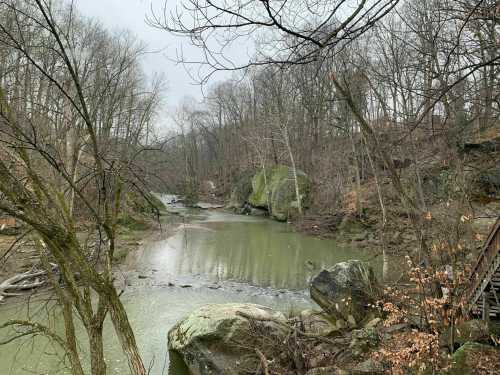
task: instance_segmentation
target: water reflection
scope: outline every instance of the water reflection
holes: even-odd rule
[[[152,244],[140,254],[140,262],[158,270],[158,277],[168,279],[186,275],[198,275],[213,282],[230,280],[248,283],[262,287],[298,290],[307,288],[308,280],[319,270],[339,262],[354,258],[369,261],[378,272],[381,268],[380,260],[375,258],[371,252],[349,247],[343,247],[330,240],[324,240],[295,233],[286,225],[268,220],[223,221],[225,216],[217,212],[218,221],[210,217],[205,221],[185,225],[172,238]]]

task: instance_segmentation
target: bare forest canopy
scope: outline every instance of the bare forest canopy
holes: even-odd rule
[[[280,3],[262,2],[193,1],[183,3],[176,12],[156,12],[148,19],[151,24],[183,36],[204,50],[206,57],[203,61],[190,61],[188,57],[179,56],[184,64],[198,66],[198,80],[203,83],[219,70],[235,70],[234,79],[210,84],[203,104],[185,102],[176,115],[181,135],[169,150],[172,170],[168,175],[177,176],[177,185],[194,184],[196,189],[203,180],[215,180],[223,193],[227,193],[243,171],[259,169],[263,165],[290,164],[289,144],[298,168],[310,175],[314,182],[313,204],[322,209],[333,212],[345,203],[343,199],[355,184],[372,179],[377,171],[382,172],[412,163],[410,176],[419,181],[415,185],[418,202],[410,203],[424,208],[433,198],[421,192],[428,168],[438,169],[465,161],[458,153],[465,145],[498,137],[499,91],[499,7],[497,1],[328,1],[310,2],[306,0]],[[234,50],[251,36],[256,42],[256,54],[240,65],[229,59]],[[468,186],[460,186],[466,195]]]

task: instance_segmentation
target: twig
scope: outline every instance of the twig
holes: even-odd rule
[[[261,363],[264,373],[264,375],[269,375],[269,371],[267,363],[267,360],[263,353],[257,348],[255,348],[255,352],[256,352],[260,359]]]
[[[235,313],[247,319],[252,320],[264,322],[272,322],[293,331],[302,336],[308,338],[316,339],[327,342],[333,344],[338,344],[343,342],[345,340],[333,340],[328,338],[323,334],[317,334],[309,333],[302,331],[295,327],[291,325],[274,318],[266,317],[256,317],[252,315],[239,311]]]

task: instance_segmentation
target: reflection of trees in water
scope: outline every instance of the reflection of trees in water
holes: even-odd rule
[[[207,277],[214,281],[227,280],[244,281],[258,286],[279,288],[300,289],[306,288],[311,275],[316,273],[321,269],[342,261],[355,258],[368,260],[372,254],[354,249],[337,247],[333,240],[321,240],[292,232],[283,231],[283,225],[278,223],[265,222],[263,223],[227,223],[217,226],[215,231],[198,229],[184,229],[178,241],[181,246],[174,261],[176,273],[180,275],[197,274]],[[377,261],[375,267],[379,266]]]

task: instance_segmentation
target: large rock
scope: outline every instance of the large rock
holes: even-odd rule
[[[468,342],[485,342],[487,343],[490,339],[490,332],[489,327],[487,322],[483,320],[469,320],[459,324],[454,327],[454,342],[457,344],[462,345]],[[450,328],[440,336],[441,345],[445,346],[449,345],[450,339],[451,330]]]
[[[500,373],[500,349],[490,346],[473,342],[468,342],[462,346],[453,354],[450,368],[444,373],[451,375],[470,375],[480,373],[496,374]],[[478,366],[482,367],[483,372],[478,372]]]
[[[311,281],[310,290],[311,298],[329,314],[336,319],[343,320],[353,325],[359,324],[360,322],[369,318],[373,319],[377,312],[372,306],[376,302],[380,295],[380,287],[374,275],[373,269],[365,263],[358,260],[350,260],[350,261],[339,263],[327,270],[323,270]]]
[[[252,181],[253,173],[248,172],[241,175],[233,186],[228,204],[228,208],[237,209],[243,208],[246,203],[248,202],[250,194],[252,193]]]
[[[259,171],[252,180],[252,194],[250,195],[249,202],[252,206],[261,208],[270,209],[272,215],[276,220],[285,221],[298,210],[298,205],[295,187],[295,183],[292,169],[285,166],[276,166],[269,169]],[[310,182],[306,174],[298,169],[297,178],[299,187],[300,199],[303,206],[309,193],[310,187]]]
[[[263,338],[261,334],[254,332],[255,324],[239,313],[256,318],[264,325],[266,336],[272,335],[281,336],[284,332],[283,326],[276,322],[286,323],[286,317],[281,313],[260,305],[252,304],[229,303],[206,305],[195,311],[175,325],[168,333],[168,349],[176,352],[182,357],[192,374],[197,375],[215,374],[219,375],[232,374],[255,373],[260,361],[252,348],[262,348],[261,342]]]
[[[308,309],[301,311],[300,316],[301,324],[305,332],[315,334],[321,334],[326,336],[338,330],[335,324],[330,320],[328,315],[320,311],[316,311]]]

